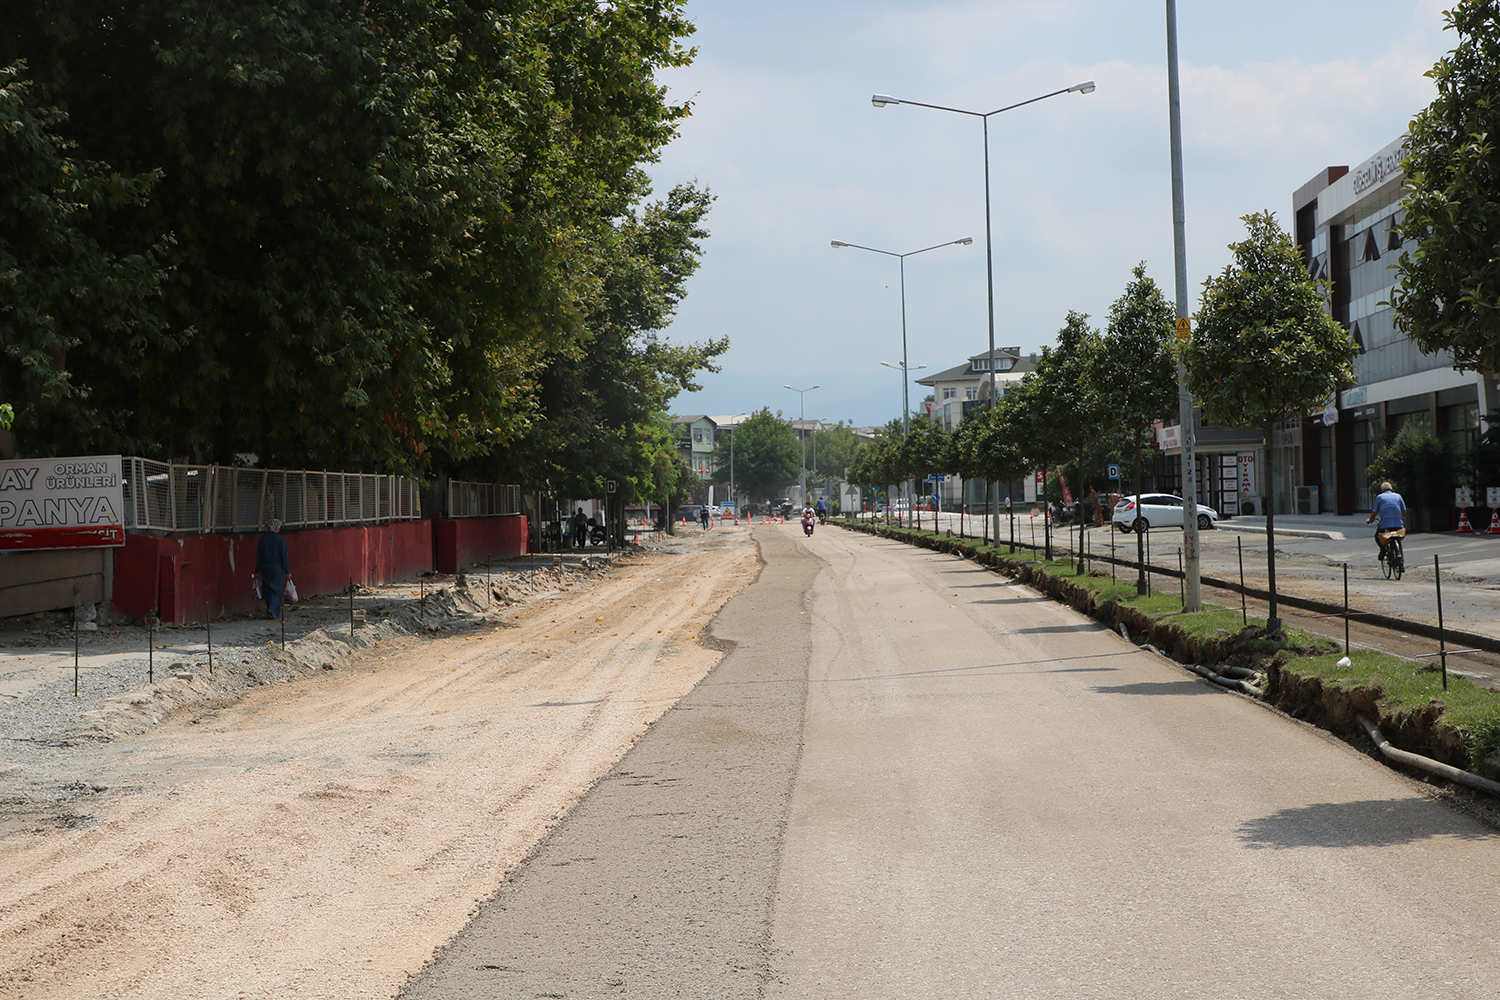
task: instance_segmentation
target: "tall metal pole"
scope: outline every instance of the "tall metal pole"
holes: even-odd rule
[[[806,438],[805,415],[805,392],[820,389],[820,384],[804,389],[800,389],[784,384],[784,388],[799,393],[799,437],[801,444],[801,478],[800,482],[803,502],[806,503]]]
[[[1172,196],[1177,332],[1180,341],[1185,341],[1191,336],[1185,243],[1185,202],[1183,188],[1182,145],[1175,0],[1166,0]],[[1179,411],[1182,440],[1182,488],[1184,503],[1184,612],[1202,611],[1200,557],[1196,502],[1197,491],[1194,417],[1192,396],[1188,387],[1186,369],[1180,359],[1177,364]]]
[[[994,274],[993,267],[990,178],[988,139],[988,115],[983,116],[985,216],[988,336],[988,359],[990,390],[990,407],[997,406],[997,379],[995,368]],[[998,480],[987,484],[987,502],[989,503],[993,529],[992,537],[999,538]]]
[[[984,174],[985,196],[988,317],[988,342],[990,373],[990,406],[996,403],[997,380],[995,370],[994,295],[989,157],[988,142],[988,117],[1067,93],[1091,94],[1096,88],[1091,80],[1003,107],[987,113],[900,99],[889,95],[877,94],[871,97],[872,104],[878,108],[894,105],[908,104],[981,118],[984,128]],[[999,536],[998,481],[988,487],[995,539]]]

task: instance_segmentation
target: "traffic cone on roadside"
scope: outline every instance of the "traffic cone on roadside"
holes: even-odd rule
[[[1490,526],[1486,534],[1493,535],[1500,535],[1500,508],[1495,508],[1492,513],[1492,518]]]
[[[1454,533],[1460,533],[1475,534],[1474,530],[1468,521],[1467,512],[1467,508],[1461,508],[1459,522],[1457,527]]]

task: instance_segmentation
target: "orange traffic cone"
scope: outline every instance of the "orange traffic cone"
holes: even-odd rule
[[[1496,508],[1492,513],[1492,520],[1489,528],[1486,534],[1493,535],[1500,535],[1500,508]]]
[[[1454,533],[1464,533],[1473,534],[1475,533],[1468,520],[1467,513],[1467,508],[1461,508],[1459,522],[1457,527]]]

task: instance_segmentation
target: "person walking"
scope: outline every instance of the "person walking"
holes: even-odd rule
[[[585,548],[588,540],[588,530],[587,523],[588,519],[582,508],[578,507],[576,512],[572,519],[573,532],[576,539],[577,548]]]
[[[700,508],[700,522],[703,531],[707,531],[710,526],[710,512],[706,504]]]
[[[285,586],[290,574],[289,557],[286,541],[281,535],[282,521],[273,517],[266,524],[266,531],[258,541],[254,579],[260,586],[262,597],[266,602],[268,617],[272,619],[280,619]]]

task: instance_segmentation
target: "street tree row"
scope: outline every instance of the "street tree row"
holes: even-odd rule
[[[724,340],[683,346],[659,340],[698,262],[711,195],[686,184],[654,200],[641,165],[654,159],[691,107],[667,102],[655,73],[691,60],[682,0],[602,4],[572,0],[315,0],[293,4],[262,0],[58,0],[10,9],[0,47],[0,397],[13,406],[17,448],[31,454],[116,452],[227,463],[253,452],[264,466],[492,473],[579,493],[606,474],[647,482],[676,476],[670,430],[657,415],[728,347]]]

